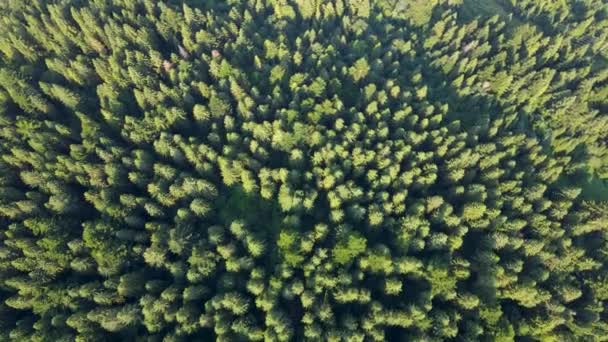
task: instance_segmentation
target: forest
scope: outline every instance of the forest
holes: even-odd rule
[[[299,341],[535,342],[608,341],[608,2],[601,0],[1,0],[0,5],[0,341],[72,342]]]

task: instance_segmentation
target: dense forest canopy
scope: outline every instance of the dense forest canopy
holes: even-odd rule
[[[602,0],[249,0],[245,1],[61,0],[0,1],[0,340],[29,341],[546,341],[608,341],[608,204],[608,65],[608,4]]]

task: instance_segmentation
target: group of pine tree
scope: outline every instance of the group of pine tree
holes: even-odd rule
[[[608,178],[608,4],[602,0],[491,0],[501,13],[476,14],[474,0],[233,0],[219,1],[89,0],[6,0],[0,2],[0,340],[21,341],[505,341],[605,341],[608,337],[608,206],[565,179]]]

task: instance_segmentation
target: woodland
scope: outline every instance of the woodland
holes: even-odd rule
[[[608,2],[599,0],[1,0],[0,5],[0,341],[76,342],[287,341],[466,341],[531,342],[608,341]]]

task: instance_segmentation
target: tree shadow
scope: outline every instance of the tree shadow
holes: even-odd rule
[[[275,241],[276,237],[279,232],[282,219],[282,214],[279,206],[276,201],[263,199],[259,194],[245,191],[242,186],[233,186],[231,187],[224,187],[220,191],[220,195],[215,205],[220,209],[218,216],[221,223],[228,226],[234,221],[239,220],[245,221],[249,229],[258,234],[262,235],[270,241]]]

